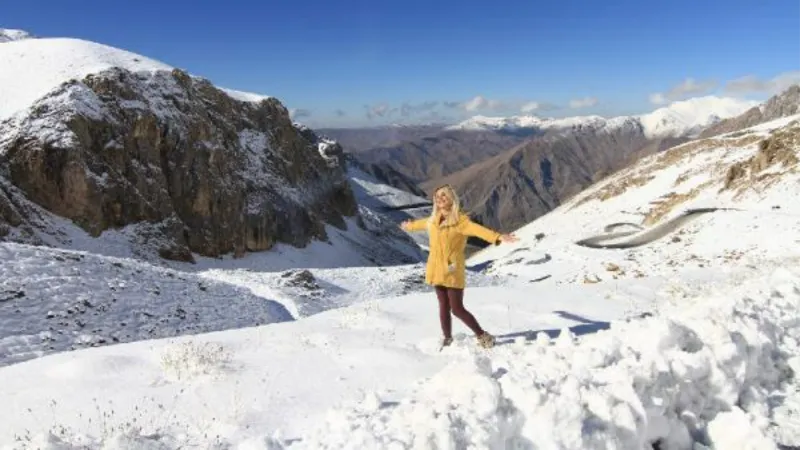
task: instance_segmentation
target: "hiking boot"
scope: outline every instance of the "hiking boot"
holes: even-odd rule
[[[483,333],[483,334],[477,337],[478,342],[480,346],[487,349],[493,347],[495,343],[495,337],[490,334],[486,332]]]

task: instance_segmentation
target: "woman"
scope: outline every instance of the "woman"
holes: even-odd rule
[[[429,245],[430,249],[426,269],[426,283],[434,286],[439,302],[440,321],[443,334],[442,347],[450,345],[452,341],[451,328],[451,312],[473,331],[480,345],[486,348],[493,347],[495,339],[492,335],[483,330],[475,318],[463,305],[463,292],[465,285],[465,249],[468,236],[478,237],[487,242],[497,245],[503,242],[514,242],[518,240],[513,234],[501,234],[472,222],[467,215],[461,211],[457,195],[451,185],[443,185],[434,191],[434,207],[430,217],[401,223],[402,229],[409,232],[427,230],[430,241]]]

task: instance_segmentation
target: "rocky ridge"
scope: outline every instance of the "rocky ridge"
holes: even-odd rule
[[[33,230],[42,228],[32,203],[73,222],[95,237],[109,229],[149,223],[162,258],[192,260],[192,252],[207,256],[267,250],[279,241],[302,247],[314,239],[326,239],[325,224],[346,230],[346,218],[358,219],[358,207],[347,180],[342,147],[292,123],[287,109],[275,98],[250,103],[234,99],[204,79],[193,77],[180,70],[143,72],[114,68],[64,83],[22,112],[0,123],[0,234],[35,239]]]

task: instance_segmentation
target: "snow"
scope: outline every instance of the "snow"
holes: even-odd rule
[[[291,315],[279,302],[251,294],[246,290],[181,271],[160,268],[128,259],[109,258],[79,252],[61,251],[9,243],[0,246],[0,258],[13,264],[0,265],[0,277],[3,281],[0,297],[0,314],[5,318],[0,333],[0,366],[6,364],[86,345],[131,341],[263,324],[293,319]]]
[[[511,129],[509,130],[535,128],[541,126],[543,122],[541,118],[534,116],[491,117],[479,115],[470,118],[458,124],[447,127],[447,129],[456,130],[498,130]]]
[[[228,88],[219,88],[231,97],[237,100],[248,102],[258,103],[264,100],[270,99],[271,97],[255,93],[236,90]]]
[[[3,67],[0,77],[0,121],[29,106],[35,101],[65,82],[72,79],[81,79],[88,75],[114,67],[118,67],[132,71],[170,71],[172,67],[161,62],[130,52],[101,44],[78,39],[66,38],[50,38],[46,39],[28,39],[5,43],[0,46],[0,63]]]
[[[89,75],[113,68],[151,74],[162,71],[172,71],[173,67],[165,63],[128,51],[98,43],[79,39],[67,38],[40,38],[34,39],[20,30],[0,30],[0,65],[3,69],[0,73],[0,121],[11,117],[15,114],[23,112],[35,102],[61,85],[71,80],[79,80]],[[259,102],[270,97],[248,92],[222,88],[229,96],[240,101]]]
[[[674,102],[664,108],[660,108],[648,114],[642,115],[640,119],[647,137],[679,136],[696,133],[720,120],[737,116],[758,105],[760,102],[730,98],[723,98],[712,96],[704,96]]]
[[[35,38],[31,34],[23,30],[15,29],[4,29],[0,28],[0,43],[15,41]]]
[[[465,303],[485,328],[498,336],[498,347],[481,350],[463,325],[454,318],[455,344],[440,351],[436,300],[430,288],[421,284],[422,264],[371,267],[322,242],[316,248],[250,255],[242,259],[200,259],[196,266],[154,267],[145,262],[88,254],[73,262],[74,252],[1,243],[0,305],[4,366],[0,370],[0,441],[9,448],[235,448],[239,449],[414,448],[646,448],[657,441],[659,448],[774,448],[800,445],[800,384],[792,374],[800,370],[800,262],[797,193],[799,175],[784,167],[774,185],[754,184],[741,195],[719,189],[729,165],[755,155],[759,145],[715,138],[713,146],[677,156],[664,151],[610,177],[516,233],[521,241],[488,248],[471,259]],[[641,220],[666,193],[701,191],[664,217],[663,224],[693,206],[730,206],[739,208],[700,215],[644,246],[620,250],[584,248],[573,243],[608,229],[634,231],[620,242],[641,236]],[[62,351],[92,344],[92,328],[103,328],[102,336],[120,336],[119,319],[145,308],[158,312],[151,321],[134,329],[156,328],[157,337],[142,331],[123,343],[95,343],[95,348]],[[110,293],[119,299],[100,314],[72,312],[88,322],[82,332],[45,318],[49,310],[60,318],[86,300],[93,305],[107,305]],[[217,331],[179,335],[170,309],[177,301],[187,313],[185,324],[204,324],[204,315],[215,318]],[[384,192],[387,205],[412,201],[356,171],[350,173],[364,196]],[[594,196],[632,176],[653,176],[648,181],[602,200]],[[775,121],[743,133],[763,133],[791,123]],[[56,350],[43,349],[39,341],[55,337]],[[276,319],[260,325],[251,322],[257,313]],[[16,435],[28,444],[13,444]]]
[[[382,183],[373,176],[351,165],[348,169],[348,177],[355,196],[358,203],[374,211],[380,211],[394,221],[388,225],[393,228],[399,223],[405,220],[423,217],[431,214],[431,206],[422,206],[394,211],[381,211],[385,208],[390,207],[430,204],[430,199],[418,196]],[[426,236],[418,234],[411,234],[414,240],[422,249],[427,249],[427,241]]]
[[[753,101],[707,96],[676,102],[647,114],[606,118],[595,115],[560,118],[541,118],[533,116],[492,117],[474,116],[447,129],[479,131],[484,130],[504,131],[533,130],[566,130],[579,127],[587,127],[599,130],[614,130],[624,127],[641,126],[647,138],[693,136],[704,128],[720,120],[736,116],[759,104]]]

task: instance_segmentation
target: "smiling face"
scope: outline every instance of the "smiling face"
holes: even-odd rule
[[[453,199],[448,189],[444,187],[437,190],[434,195],[434,201],[438,210],[445,211],[450,211],[453,205]]]

